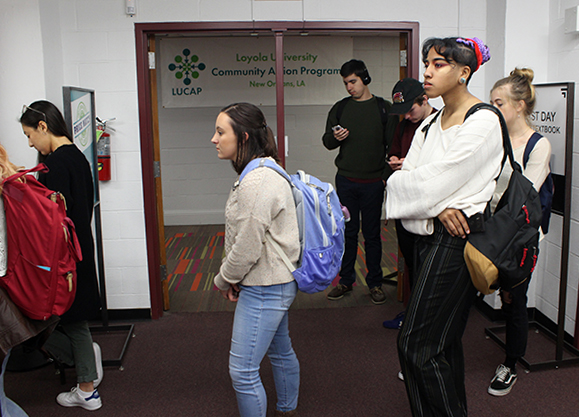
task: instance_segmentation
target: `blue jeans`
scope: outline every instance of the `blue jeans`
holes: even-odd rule
[[[28,414],[21,409],[18,405],[8,398],[6,396],[4,390],[4,377],[6,369],[6,365],[9,358],[10,352],[8,352],[4,358],[1,369],[0,382],[0,415],[3,417],[28,417]]]
[[[259,373],[261,363],[266,353],[271,362],[277,395],[277,411],[291,411],[297,407],[299,387],[299,363],[291,344],[288,326],[288,310],[296,296],[297,290],[297,283],[293,281],[289,283],[269,286],[242,286],[237,303],[234,319],[229,364],[230,375],[237,398],[239,411],[242,417],[265,417],[267,410],[267,397]]]

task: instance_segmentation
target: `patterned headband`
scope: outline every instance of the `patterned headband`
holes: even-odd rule
[[[457,42],[462,43],[473,48],[477,59],[477,66],[475,72],[480,68],[480,66],[491,59],[489,48],[485,45],[481,39],[475,37],[471,39],[469,38],[457,38]]]

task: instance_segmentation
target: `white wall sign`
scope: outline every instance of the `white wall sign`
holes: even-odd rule
[[[71,102],[72,119],[73,123],[72,126],[74,143],[79,147],[81,151],[85,152],[88,147],[92,144],[92,119],[93,115],[91,109],[91,95],[88,93]]]
[[[535,109],[531,117],[531,121],[535,130],[547,138],[550,142],[552,147],[551,166],[551,172],[560,175],[565,175],[565,166],[566,144],[567,137],[566,133],[567,113],[567,85],[535,85],[536,93],[536,102]]]
[[[271,37],[220,37],[200,38],[160,38],[161,99],[163,107],[220,107],[230,103],[243,101],[261,105],[275,105],[275,39]],[[343,87],[339,73],[340,66],[353,57],[353,42],[351,37],[284,37],[284,95],[286,105],[316,105],[334,103],[336,96],[343,95]]]

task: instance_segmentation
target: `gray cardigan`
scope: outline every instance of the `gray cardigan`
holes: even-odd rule
[[[296,212],[290,185],[281,175],[269,168],[264,167],[255,169],[245,176],[242,182],[231,190],[225,209],[225,253],[219,273],[213,281],[220,290],[227,290],[230,284],[240,284],[250,286],[266,286],[291,282],[294,278],[279,256],[274,247],[266,240],[265,233],[269,232],[273,240],[277,242],[293,263],[297,263],[300,248]]]

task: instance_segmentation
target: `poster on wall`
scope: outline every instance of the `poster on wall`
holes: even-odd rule
[[[94,138],[95,132],[94,120],[96,116],[94,113],[93,102],[93,90],[75,89],[71,87],[64,87],[65,105],[65,116],[68,125],[71,130],[73,141],[86,157],[91,167],[91,172],[95,172],[95,166],[94,162],[95,158],[95,142]]]
[[[275,41],[274,37],[222,37],[200,38],[161,38],[159,44],[160,54],[158,68],[161,74],[160,91],[162,106],[166,108],[183,107],[221,107],[230,103],[243,101],[263,105],[275,105],[275,78],[276,72]],[[284,42],[284,97],[286,105],[323,105],[335,102],[337,97],[343,96],[344,92],[339,72],[341,65],[353,57],[353,41],[351,37],[285,37]]]

